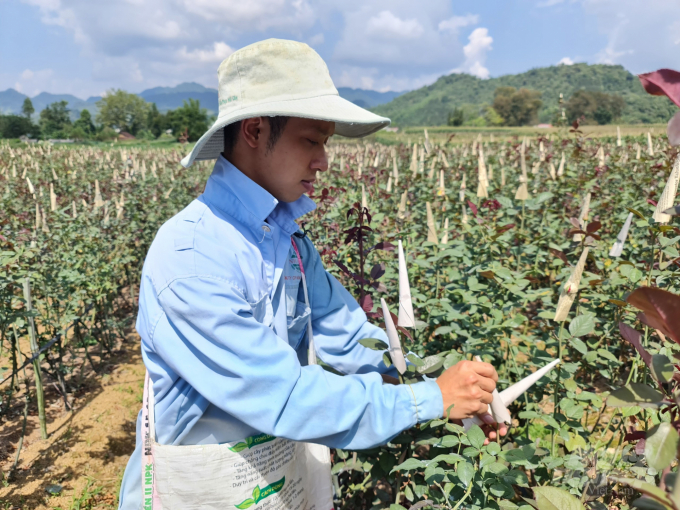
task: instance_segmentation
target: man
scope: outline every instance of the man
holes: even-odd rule
[[[489,424],[494,422],[486,412],[498,376],[493,367],[487,363],[459,362],[437,379],[410,385],[384,385],[381,374],[395,374],[382,363],[382,353],[364,348],[357,341],[363,338],[387,338],[383,331],[367,322],[365,314],[346,289],[325,270],[310,240],[298,234],[295,220],[316,207],[304,193],[312,192],[317,172],[328,171],[325,145],[333,134],[356,137],[367,135],[389,125],[389,119],[379,117],[339,97],[323,60],[307,45],[291,41],[266,40],[236,51],[218,69],[220,113],[215,123],[182,162],[187,168],[196,160],[218,158],[203,195],[161,227],[151,247],[143,269],[137,327],[156,405],[148,412],[155,417],[156,441],[162,445],[228,445],[258,434],[346,449],[365,449],[388,442],[392,437],[420,422],[442,417],[453,404],[450,417],[460,419],[479,415]],[[141,509],[142,417],[137,421],[137,445],[126,470],[121,488],[120,509]],[[304,338],[311,314],[314,354],[345,376],[338,376],[307,362],[309,343]],[[309,295],[300,287],[300,268],[296,263],[303,263]]]

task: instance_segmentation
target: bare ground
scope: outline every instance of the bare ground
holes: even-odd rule
[[[10,473],[15,458],[23,424],[24,388],[22,372],[21,393],[4,421],[0,425],[0,467],[2,474],[0,488],[0,509],[44,509],[81,510],[93,508],[117,508],[119,485],[128,459],[135,446],[135,423],[141,404],[144,370],[140,353],[138,336],[131,334],[121,348],[108,357],[93,356],[95,374],[91,369],[83,374],[82,382],[76,393],[68,395],[72,410],[67,412],[60,393],[46,381],[46,407],[48,440],[41,440],[37,409],[33,398],[30,406],[25,438],[16,469]],[[33,391],[32,370],[27,368],[26,373]],[[48,493],[47,488],[60,493],[54,495]]]

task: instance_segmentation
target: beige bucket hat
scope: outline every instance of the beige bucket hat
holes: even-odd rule
[[[190,154],[181,161],[182,166],[188,167],[196,160],[216,159],[223,150],[223,127],[243,119],[261,116],[291,116],[336,122],[335,134],[347,137],[363,137],[390,125],[390,119],[376,115],[340,97],[331,79],[327,66],[321,57],[306,44],[290,40],[268,39],[245,47],[235,52],[221,63],[218,69],[218,80],[219,114],[213,126],[198,140]]]

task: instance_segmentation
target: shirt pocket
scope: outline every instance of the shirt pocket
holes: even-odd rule
[[[268,294],[265,293],[260,299],[252,302],[249,302],[253,316],[256,320],[267,327],[271,327],[274,319],[274,314],[272,302]]]

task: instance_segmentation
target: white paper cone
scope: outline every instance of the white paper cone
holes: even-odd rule
[[[617,257],[621,256],[629,230],[633,217],[633,213],[629,213],[629,214],[621,230],[618,235],[616,240],[609,253],[609,257]]]
[[[399,300],[398,325],[402,327],[415,327],[415,318],[413,308],[409,282],[405,257],[401,240],[398,240],[398,257],[399,279]]]
[[[437,234],[435,222],[433,216],[432,210],[430,202],[427,202],[426,205],[427,223],[428,235],[427,240],[430,242],[438,243],[439,240]]]
[[[680,180],[680,156],[678,156],[675,162],[671,173],[666,184],[661,197],[656,207],[653,218],[657,223],[668,223],[672,217],[662,212],[674,205],[675,198]]]
[[[585,230],[586,225],[585,225],[588,218],[589,211],[589,207],[591,196],[590,192],[586,194],[586,195],[582,204],[580,214],[578,220],[581,230]],[[583,234],[577,234],[579,233],[573,235],[573,242],[579,242],[583,239]]]
[[[399,336],[384,298],[381,298],[382,311],[385,323],[385,328],[389,343],[389,351],[393,364],[400,374],[404,374],[406,370],[406,363],[400,343]]]
[[[509,406],[514,402],[553,368],[562,361],[559,358],[551,362],[547,365],[540,369],[513,385],[504,390],[499,394],[502,402],[505,407]]]
[[[574,300],[578,292],[580,281],[586,262],[589,248],[585,247],[583,252],[577,264],[572,271],[572,272],[560,295],[556,309],[554,321],[559,322],[566,320]]]

